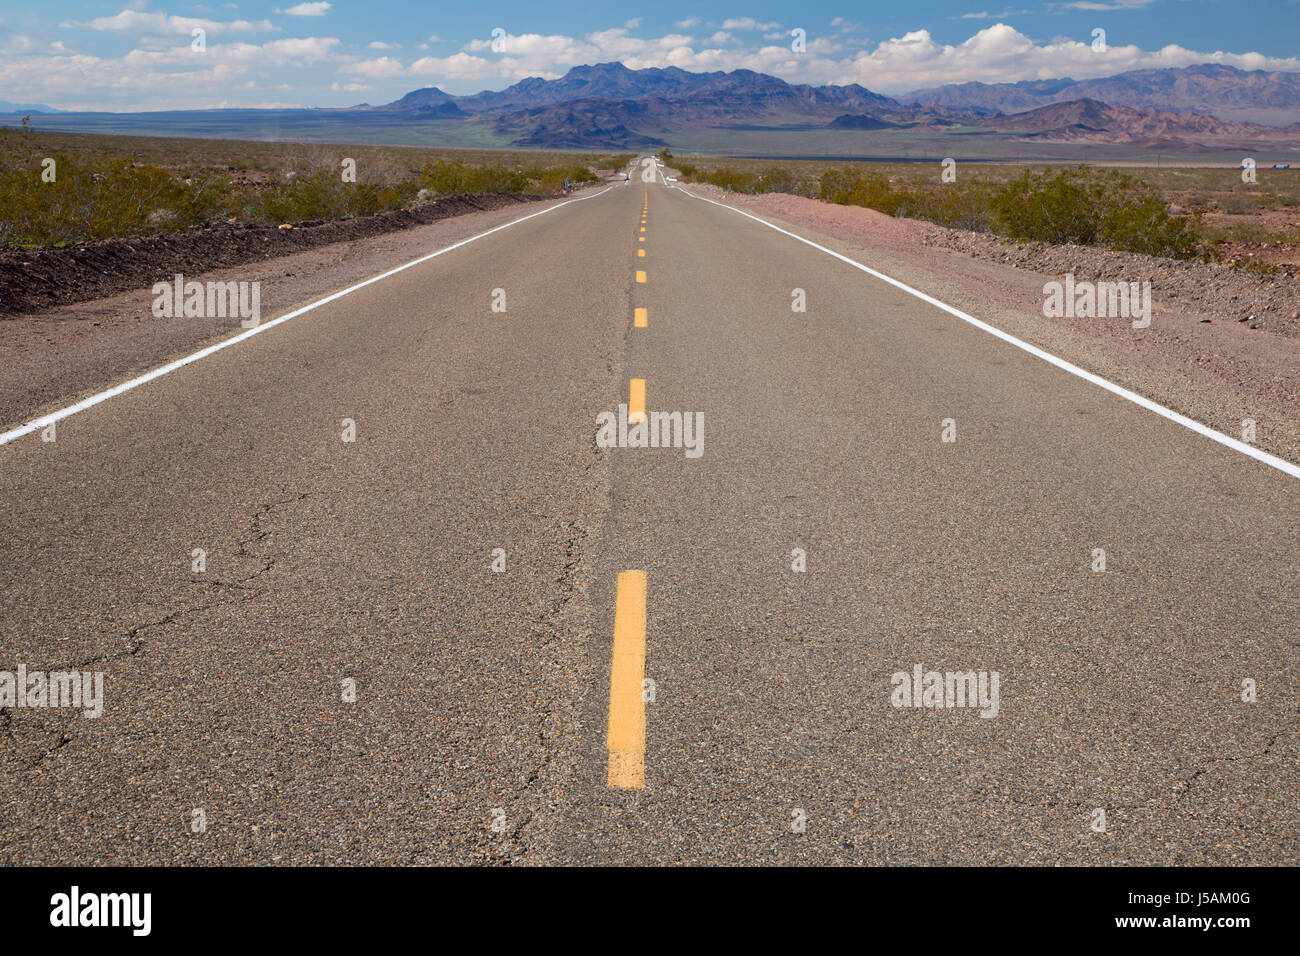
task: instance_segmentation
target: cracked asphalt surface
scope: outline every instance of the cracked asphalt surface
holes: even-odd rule
[[[639,182],[519,224],[380,282],[59,423],[55,443],[33,434],[0,449],[0,670],[103,670],[104,716],[25,708],[0,710],[0,860],[15,863],[391,863],[1295,863],[1300,860],[1296,732],[1300,483],[1039,361],[883,283],[747,219],[659,185],[650,187],[646,242],[639,243]],[[648,578],[646,787],[608,788],[605,745],[616,576],[643,569]],[[704,451],[595,447],[596,416],[627,400],[629,378],[645,378],[648,409],[704,413]],[[1000,713],[892,707],[890,674],[914,668],[1000,673]],[[792,289],[806,289],[808,312],[791,312]],[[791,571],[791,549],[807,551],[807,572]],[[1106,573],[1091,571],[1093,548],[1107,550]],[[1241,702],[1244,678],[1257,682],[1258,702]],[[943,419],[955,419],[957,442],[941,442]],[[505,289],[506,312],[491,312],[493,289]],[[1106,832],[1089,829],[1096,808],[1107,811]],[[648,327],[633,328],[633,308],[648,308]]]

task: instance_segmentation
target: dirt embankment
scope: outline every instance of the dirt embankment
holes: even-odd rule
[[[376,236],[469,213],[556,198],[521,194],[450,195],[412,208],[349,219],[302,222],[288,227],[222,223],[175,233],[101,240],[58,249],[19,250],[0,253],[0,317],[31,313],[136,289],[178,274],[194,275],[291,254],[339,242]]]
[[[1134,253],[1116,252],[1094,247],[1011,240],[960,230],[929,225],[922,238],[923,243],[1050,276],[1073,274],[1077,280],[1100,281],[1108,280],[1149,281],[1157,295],[1169,305],[1202,312],[1224,322],[1235,321],[1251,328],[1293,336],[1300,335],[1300,281],[1286,274],[1264,275],[1226,265],[1189,260],[1174,260]]]

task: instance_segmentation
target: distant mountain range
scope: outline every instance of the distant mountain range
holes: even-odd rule
[[[0,100],[0,113],[40,113],[44,114],[61,112],[49,106],[40,104],[27,104],[15,103],[4,100]]]
[[[1129,72],[1097,81],[1049,80],[1007,84],[970,83],[916,91],[894,99],[858,85],[798,85],[755,71],[694,73],[673,67],[633,70],[617,62],[575,67],[559,80],[528,78],[505,89],[457,98],[433,87],[414,91],[392,103],[367,109],[428,119],[460,119],[490,124],[495,134],[520,147],[644,149],[669,143],[676,133],[707,128],[751,131],[931,129],[958,127],[974,132],[1000,132],[1023,141],[1067,143],[1120,143],[1155,146],[1223,146],[1300,143],[1300,74],[1249,72],[1219,65]],[[1241,113],[1274,110],[1289,126],[1249,122]]]
[[[526,79],[502,91],[481,93],[455,99],[460,108],[472,113],[531,109],[583,100],[647,100],[675,101],[704,99],[711,103],[788,105],[834,103],[843,109],[899,105],[896,101],[856,85],[815,87],[790,84],[776,77],[748,70],[729,72],[693,73],[676,67],[633,70],[617,62],[573,67],[563,78],[551,81],[535,78]]]
[[[636,69],[614,62],[575,67],[558,79],[527,78],[501,90],[456,97],[433,86],[413,91],[390,103],[337,109],[250,109],[135,113],[44,113],[34,124],[46,129],[140,135],[188,136],[554,149],[641,150],[664,146],[706,152],[817,157],[928,156],[1081,158],[1075,145],[1099,146],[1098,152],[1140,162],[1153,150],[1186,156],[1221,157],[1247,148],[1288,158],[1300,145],[1300,74],[1243,70],[1217,65],[1129,72],[1098,80],[1054,79],[1005,84],[964,83],[888,97],[858,84],[811,86],[748,70],[696,73],[673,67]],[[0,112],[32,112],[49,108],[0,103]]]
[[[673,67],[632,70],[618,62],[575,67],[559,80],[527,78],[501,91],[489,91],[457,98],[433,87],[411,92],[395,102],[371,109],[429,117],[473,117],[490,122],[496,133],[509,137],[512,145],[557,148],[647,148],[665,144],[660,134],[688,127],[781,121],[788,122],[828,121],[847,112],[914,114],[910,108],[858,85],[817,87],[791,84],[776,77],[752,71],[694,73]]]
[[[1190,67],[1131,71],[1104,78],[1078,81],[1068,78],[997,84],[974,82],[917,90],[899,97],[901,102],[923,106],[941,106],[953,109],[982,111],[993,114],[1021,112],[1060,102],[1088,99],[1128,108],[1207,113],[1223,119],[1234,119],[1282,125],[1300,120],[1300,73],[1245,71],[1227,65],[1205,64]]]
[[[1020,113],[986,118],[979,124],[1002,132],[1018,134],[1022,139],[1090,143],[1130,143],[1155,147],[1168,147],[1190,142],[1228,146],[1238,143],[1271,143],[1282,144],[1300,142],[1300,124],[1280,128],[1248,123],[1228,122],[1207,114],[1175,112],[1151,108],[1140,110],[1104,103],[1091,98],[1056,103]]]

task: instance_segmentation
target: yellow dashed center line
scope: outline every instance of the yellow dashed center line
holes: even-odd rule
[[[612,788],[639,789],[644,787],[644,761],[646,718],[643,694],[646,642],[646,575],[644,571],[621,571],[617,580],[614,640],[612,654],[607,741],[608,758],[607,785]],[[630,379],[627,422],[635,424],[646,420],[646,379]],[[634,328],[648,327],[648,308],[637,306],[634,310]],[[648,184],[639,232],[645,234],[648,209]],[[648,282],[645,270],[636,270],[635,281],[642,284]],[[638,247],[637,258],[645,258],[645,250]],[[644,235],[640,235],[637,242],[645,243]]]
[[[608,762],[607,786],[639,789],[644,787],[644,758],[646,718],[642,684],[644,679],[646,642],[646,573],[633,570],[618,574],[610,686],[609,719],[607,738]]]
[[[633,424],[646,420],[645,406],[646,384],[645,379],[630,379],[628,411],[628,422]]]

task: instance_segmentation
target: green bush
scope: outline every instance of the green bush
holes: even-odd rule
[[[588,167],[576,164],[558,165],[546,167],[534,166],[514,169],[503,166],[474,166],[459,162],[436,161],[425,165],[420,174],[420,185],[438,195],[448,195],[462,193],[536,193],[549,195],[560,192],[565,182],[574,183],[594,181],[598,178]]]
[[[1115,249],[1179,259],[1192,258],[1200,252],[1201,243],[1195,233],[1195,218],[1174,216],[1170,214],[1164,201],[1156,195],[1144,195],[1112,209],[1102,220],[1101,236],[1104,243]]]
[[[532,190],[542,194],[552,194],[560,192],[566,182],[572,185],[578,183],[596,181],[598,177],[587,167],[576,165],[565,165],[552,167],[542,170],[530,186]]]
[[[343,182],[337,171],[325,169],[308,176],[295,177],[261,197],[248,214],[248,218],[261,222],[297,222],[368,215],[403,207],[411,197],[412,188],[362,183]]]
[[[721,168],[703,175],[703,181],[732,192],[748,194],[757,194],[767,191],[764,187],[760,176],[752,172],[743,172],[728,168]]]
[[[993,191],[992,185],[982,183],[946,184],[933,188],[906,191],[894,215],[930,221],[942,226],[986,233],[990,231],[990,201]]]
[[[448,195],[462,193],[520,193],[527,189],[529,182],[528,177],[522,172],[499,166],[471,166],[459,161],[451,162],[439,160],[425,165],[420,174],[420,184],[440,195]]]
[[[878,172],[859,173],[849,170],[832,169],[823,174],[820,181],[820,198],[825,201],[843,205],[855,205],[874,209],[892,216],[897,214],[908,198],[904,191],[894,189],[887,176]]]
[[[765,169],[760,176],[763,192],[797,193],[799,186],[798,180],[790,170],[783,166],[776,166]]]
[[[1110,171],[1098,178],[1087,181],[1081,171],[1065,170],[1054,173],[1028,171],[992,196],[990,203],[992,229],[1013,238],[1059,243],[1102,244],[1117,250],[1183,259],[1199,255],[1202,245],[1196,233],[1198,218],[1172,215],[1162,197],[1151,187],[1121,173]]]
[[[1092,244],[1101,230],[1097,208],[1101,198],[1099,188],[1079,182],[1080,177],[1071,170],[1055,173],[1028,171],[993,195],[990,203],[992,227],[996,232],[1013,238],[1058,243]]]
[[[183,228],[203,220],[215,206],[215,198],[206,183],[199,187],[178,181],[163,169],[151,166],[137,166],[125,159],[89,165],[65,155],[54,155],[55,182],[42,182],[40,160],[34,161],[28,169],[13,165],[0,170],[0,216],[7,245],[61,245],[78,241]]]

